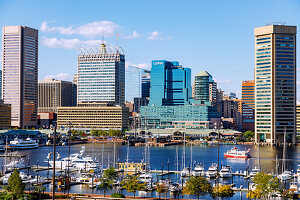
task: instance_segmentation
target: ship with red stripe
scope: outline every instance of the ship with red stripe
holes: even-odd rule
[[[227,158],[237,158],[246,159],[251,157],[250,152],[250,150],[244,151],[246,150],[238,150],[237,147],[235,147],[229,150],[225,153],[224,152],[224,157]]]

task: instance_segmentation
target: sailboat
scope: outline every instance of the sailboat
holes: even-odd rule
[[[183,154],[182,158],[183,168],[181,172],[180,171],[181,177],[185,177],[190,176],[191,170],[189,167],[185,167],[185,147],[186,143],[185,138],[185,132],[184,135],[184,141],[183,150]]]
[[[284,134],[284,143],[283,152],[282,167],[282,175],[281,173],[278,177],[283,181],[285,181],[291,179],[293,176],[292,172],[288,170],[286,170],[286,129],[285,127]]]

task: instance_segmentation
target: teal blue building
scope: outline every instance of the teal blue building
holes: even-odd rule
[[[152,128],[172,128],[172,121],[188,121],[209,122],[213,118],[217,118],[218,116],[212,106],[202,105],[180,105],[178,106],[142,106],[140,111],[142,118],[143,125],[147,125],[147,127]]]
[[[150,97],[149,106],[162,106],[185,105],[189,105],[192,92],[191,85],[191,68],[184,68],[178,64],[180,62],[172,62],[164,60],[153,60],[152,63],[151,76],[150,93]]]

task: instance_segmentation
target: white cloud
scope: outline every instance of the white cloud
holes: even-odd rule
[[[161,33],[157,32],[158,31],[154,31],[147,34],[150,35],[146,38],[149,40],[163,40],[162,36],[161,38]]]
[[[51,48],[59,48],[72,49],[84,47],[99,46],[103,42],[99,40],[89,40],[83,41],[77,38],[71,39],[57,39],[56,37],[52,38],[43,37],[41,42],[42,44]]]
[[[73,81],[73,76],[74,76],[73,74],[63,73],[58,73],[60,74],[48,75],[44,78],[46,79],[50,79],[51,77],[51,79],[62,80],[69,81]]]
[[[232,82],[232,80],[228,79],[215,79],[215,81],[219,84],[228,84]]]
[[[133,39],[143,36],[140,34],[136,32],[138,31],[133,31],[133,33],[131,35],[123,37],[126,39]]]
[[[298,82],[295,84],[300,85],[300,81],[296,81]]]
[[[40,29],[44,32],[57,32],[63,35],[73,35],[94,36],[102,36],[109,37],[113,36],[116,32],[116,31],[120,26],[111,21],[96,21],[82,25],[78,26],[65,26],[67,27],[61,26],[51,26],[53,27],[48,26],[47,22],[45,20],[41,25]]]
[[[125,67],[127,70],[129,66],[137,67],[143,69],[150,70],[151,68],[150,64],[146,63],[135,64],[129,61],[127,63],[126,61]]]

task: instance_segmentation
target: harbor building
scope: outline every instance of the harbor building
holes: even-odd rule
[[[244,80],[246,81],[242,81],[242,130],[245,131],[249,130],[254,131],[254,123],[255,117],[254,113],[255,105],[255,97],[254,99],[255,93],[255,84],[254,80]]]
[[[66,127],[70,121],[72,124],[72,129],[85,130],[97,129],[110,130],[108,129],[123,130],[128,129],[129,111],[128,107],[122,106],[118,106],[110,105],[103,103],[78,103],[77,107],[58,107],[57,120],[57,125],[59,128]]]
[[[3,29],[3,70],[2,72],[3,80],[2,96],[5,104],[11,104],[11,126],[20,128],[31,127],[36,127],[37,121],[38,75],[38,30],[24,26],[4,26]]]
[[[290,143],[296,143],[296,37],[297,27],[278,24],[279,25],[269,25],[262,27],[254,28],[255,42],[255,142],[265,142],[272,145],[279,144],[284,142],[284,135],[286,135],[286,141]]]
[[[114,48],[110,47],[106,47],[106,45],[102,43],[101,48],[97,48],[81,49],[78,54],[78,84],[77,86],[78,90],[77,99],[78,103],[90,102],[105,103],[112,103],[116,105],[123,105],[125,101],[125,56],[122,49],[118,47]]]
[[[186,105],[190,104],[190,99],[192,94],[191,83],[191,68],[184,68],[177,62],[172,62],[164,60],[152,60],[151,78],[150,95],[149,106],[167,106]]]
[[[11,105],[9,104],[5,104],[4,105],[3,100],[0,99],[0,129],[7,129],[11,127]]]
[[[42,81],[39,81],[38,86],[38,112],[41,113],[49,112],[52,113],[57,113],[57,107],[70,106],[72,106],[72,82],[59,80],[51,79],[46,79]]]

